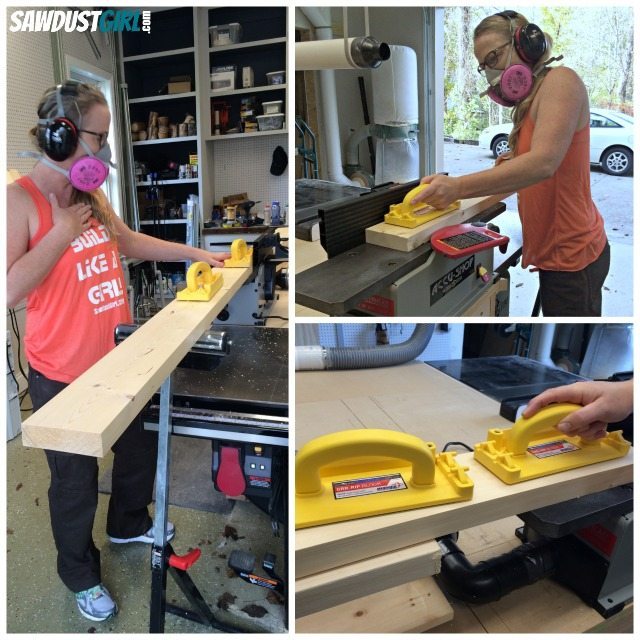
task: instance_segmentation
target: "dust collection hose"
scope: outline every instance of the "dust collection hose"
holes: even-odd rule
[[[330,348],[319,346],[302,346],[296,347],[296,370],[343,369],[356,369],[373,368],[398,365],[412,360],[422,353],[428,344],[433,334],[435,325],[431,324],[417,324],[409,340],[399,344],[379,346],[368,348]]]
[[[449,594],[463,601],[476,604],[482,604],[495,601],[517,589],[554,574],[557,566],[555,541],[546,539],[524,544],[503,555],[472,565],[450,535],[437,539],[443,553],[439,580]]]

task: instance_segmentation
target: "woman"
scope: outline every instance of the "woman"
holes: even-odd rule
[[[437,208],[443,208],[458,199],[517,191],[519,213],[523,228],[523,267],[530,266],[539,271],[541,305],[544,316],[601,316],[601,289],[609,269],[610,253],[603,220],[591,197],[589,151],[589,104],[585,86],[575,72],[566,67],[550,68],[551,38],[519,13],[507,11],[486,17],[474,30],[474,53],[479,63],[478,71],[485,74],[489,87],[485,93],[500,104],[513,107],[512,115],[514,126],[508,142],[513,153],[502,155],[491,169],[458,177],[433,175],[423,178],[421,182],[431,184],[414,202],[425,201]]]
[[[107,140],[111,116],[103,94],[86,84],[67,82],[47,90],[38,105],[38,123],[30,133],[42,155],[29,174],[7,187],[7,304],[12,307],[27,296],[27,316],[24,342],[29,364],[29,391],[36,411],[113,348],[116,324],[131,322],[119,254],[149,260],[194,260],[220,267],[228,254],[217,254],[133,232],[117,217],[99,187],[107,177],[110,152]],[[87,456],[45,451],[51,474],[49,497],[51,524],[58,554],[57,569],[64,584],[75,593],[81,615],[98,622],[117,614],[117,607],[101,581],[99,553],[91,537],[97,502],[97,459]],[[133,422],[114,446],[113,481],[107,521],[107,533],[112,543],[153,542],[152,523],[147,507],[151,500],[155,471],[157,438]],[[175,535],[171,524],[167,537]]]

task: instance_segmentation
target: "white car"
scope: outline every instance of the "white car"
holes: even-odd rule
[[[607,174],[620,176],[629,175],[633,170],[634,126],[634,117],[623,113],[604,109],[591,108],[590,113],[591,117],[590,130],[590,164],[599,165]],[[510,122],[484,128],[479,137],[479,148],[490,150],[495,158],[509,150],[508,137],[512,127]]]

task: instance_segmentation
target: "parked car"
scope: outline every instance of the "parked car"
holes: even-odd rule
[[[620,176],[629,175],[633,170],[634,128],[634,117],[626,114],[611,110],[591,108],[590,113],[591,117],[590,126],[590,164],[601,166],[607,174]],[[508,137],[513,124],[509,122],[484,128],[479,137],[479,148],[490,150],[495,158],[509,150]]]

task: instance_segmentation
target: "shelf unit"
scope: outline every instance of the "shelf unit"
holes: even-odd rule
[[[231,129],[240,118],[240,104],[242,99],[255,96],[259,114],[263,114],[260,103],[281,100],[286,114],[289,75],[287,64],[287,7],[217,7],[204,9],[205,18],[198,22],[197,42],[204,45],[206,55],[200,58],[200,86],[207,87],[201,119],[204,133],[203,169],[214,180],[203,183],[203,196],[206,202],[219,202],[224,195],[246,192],[251,200],[262,202],[254,209],[261,215],[262,206],[278,199],[282,205],[288,203],[287,172],[277,178],[269,173],[273,152],[279,145],[288,153],[287,115],[280,130],[213,135],[213,102],[225,102],[229,107]],[[242,37],[238,43],[212,47],[209,38],[209,26],[238,23],[242,26]],[[236,65],[235,89],[223,92],[211,92],[210,87],[211,67]],[[252,67],[254,72],[254,87],[242,88],[242,69],[245,65]],[[266,72],[285,71],[284,84],[268,85]],[[249,177],[241,167],[255,166]],[[239,167],[239,172],[229,167]]]
[[[151,33],[142,35],[138,32],[122,33],[120,40],[123,76],[128,88],[128,105],[130,122],[143,122],[147,126],[150,110],[169,117],[172,124],[183,123],[186,112],[195,117],[198,109],[197,54],[194,31],[197,14],[193,6],[153,11]],[[189,239],[187,219],[164,219],[166,205],[174,208],[184,204],[190,194],[200,195],[200,183],[198,179],[137,180],[134,175],[137,206],[137,220],[140,231],[167,240],[185,243]],[[190,154],[199,154],[200,138],[199,124],[196,117],[196,135],[130,142],[134,160],[147,164],[149,173],[166,170],[169,163],[188,164]],[[168,94],[169,77],[186,75],[191,77],[191,90],[176,94]],[[187,260],[158,263],[158,268],[166,275],[178,274],[182,277],[186,272]],[[146,198],[152,193],[152,188],[158,188],[158,200]]]
[[[163,197],[180,206],[190,193],[199,196],[200,223],[209,219],[212,205],[219,204],[224,196],[246,192],[250,199],[266,203],[277,200],[287,204],[287,173],[277,177],[269,173],[272,153],[278,145],[288,150],[286,122],[281,130],[213,135],[213,102],[228,102],[232,119],[239,121],[240,101],[254,95],[259,108],[262,102],[282,100],[286,111],[288,84],[267,85],[266,72],[274,71],[287,71],[287,7],[174,7],[152,11],[150,34],[120,33],[121,66],[127,87],[130,122],[147,122],[150,110],[169,117],[172,124],[182,123],[187,112],[196,119],[196,135],[133,142],[129,139],[134,160],[147,163],[150,172],[165,170],[168,163],[187,164],[190,154],[198,154],[198,177],[189,179],[137,180],[134,175],[130,181],[137,193],[137,221],[142,232],[181,242],[187,240],[186,219],[161,220],[156,210],[152,215],[144,210],[155,203],[145,201],[145,193],[156,186]],[[239,43],[216,47],[209,46],[209,26],[239,22],[244,30]],[[234,90],[222,93],[210,91],[210,67],[236,64],[236,81]],[[190,91],[168,95],[166,86],[170,76],[191,76]],[[242,66],[253,66],[256,87],[241,88]],[[184,263],[170,263],[159,266],[168,273],[185,270]]]

